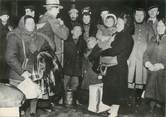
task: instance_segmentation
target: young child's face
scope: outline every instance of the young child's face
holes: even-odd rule
[[[163,34],[165,33],[166,27],[164,23],[162,23],[164,22],[160,20],[157,25],[157,30],[158,34],[162,35]]]
[[[110,18],[106,18],[104,21],[105,26],[110,27],[112,27],[115,23],[115,19],[114,21],[113,17],[108,17]]]
[[[96,38],[92,37],[90,37],[87,43],[88,50],[89,49],[95,48],[94,47],[97,43],[97,42]]]
[[[75,26],[71,32],[72,33],[74,38],[77,39],[82,35],[82,30],[80,26]]]

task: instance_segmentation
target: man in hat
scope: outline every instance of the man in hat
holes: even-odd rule
[[[6,40],[6,36],[8,32],[12,30],[11,25],[10,27],[8,22],[9,18],[9,15],[7,11],[8,10],[2,9],[0,13],[0,69],[1,67],[0,74],[0,82],[7,82],[8,67],[5,59],[6,45],[7,44]]]
[[[46,12],[41,18],[37,27],[39,32],[43,33],[44,34],[48,37],[49,42],[52,46],[53,51],[56,51],[56,54],[58,58],[61,63],[62,67],[63,65],[63,40],[66,40],[68,36],[69,32],[68,28],[65,26],[63,21],[59,18],[57,18],[58,13],[59,15],[60,9],[64,8],[60,5],[60,4],[59,0],[47,0],[45,5],[43,6],[45,7],[47,11]]]
[[[157,27],[158,20],[157,17],[159,14],[159,6],[156,4],[151,4],[148,9],[148,13],[149,17],[147,21],[147,23],[151,25],[152,26],[155,33],[156,36],[157,31],[156,27]]]
[[[143,88],[146,83],[147,75],[147,71],[145,67],[143,65],[143,56],[145,51],[147,47],[147,42],[152,40],[153,36],[154,38],[154,33],[152,27],[145,22],[145,10],[142,8],[137,8],[134,13],[134,19],[135,31],[133,36],[134,42],[134,46],[131,54],[128,61],[129,61],[129,73],[128,77],[129,87],[132,88],[136,88],[138,92],[138,97],[139,99]]]

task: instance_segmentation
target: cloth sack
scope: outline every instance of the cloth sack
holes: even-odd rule
[[[88,110],[96,113],[100,113],[106,111],[110,109],[110,106],[108,106],[104,104],[103,105],[102,99],[103,87],[103,83],[99,83],[101,84],[90,85],[89,88],[89,103]]]
[[[24,95],[20,90],[13,86],[9,84],[6,84],[0,83],[0,108],[6,108],[15,107],[19,107],[24,103],[25,97]]]
[[[42,93],[39,85],[38,85],[29,78],[25,78],[25,80],[23,81],[17,86],[19,90],[20,89],[25,95],[26,99],[32,99],[41,97]]]

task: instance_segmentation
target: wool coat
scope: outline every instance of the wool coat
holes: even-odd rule
[[[7,42],[6,38],[7,34],[9,31],[8,26],[10,25],[6,24],[5,26],[1,23],[1,19],[0,22],[0,70],[1,68],[0,73],[0,83],[2,81],[3,82],[7,80],[8,68],[5,58],[5,55]]]
[[[114,66],[108,67],[107,71],[105,76],[103,76],[103,95],[102,100],[104,104],[109,105],[115,104],[119,104],[123,103],[127,99],[128,85],[128,69],[127,60],[129,57],[133,47],[133,41],[132,37],[128,32],[122,31],[118,33],[117,34],[114,40],[111,45],[112,47],[105,50],[100,50],[99,47],[96,46],[92,52],[90,56],[89,55],[90,60],[95,59],[93,60],[97,60],[96,58],[99,56],[110,56],[114,57],[117,56],[117,58],[118,64]]]
[[[55,50],[58,58],[61,63],[62,66],[63,63],[62,61],[63,57],[63,50],[64,52],[63,48],[64,44],[63,40],[66,40],[67,39],[69,34],[69,29],[64,25],[65,24],[61,25],[58,19],[52,16],[47,12],[41,17],[41,18],[39,22],[39,24],[41,24],[42,25],[43,23],[43,27],[39,28],[38,31],[46,35],[50,40],[53,50]]]
[[[147,75],[147,71],[143,65],[143,55],[147,47],[147,42],[152,40],[153,36],[154,38],[154,33],[151,26],[150,26],[146,23],[142,23],[144,24],[135,24],[135,31],[133,36],[134,42],[134,46],[131,54],[128,61],[129,62],[128,66],[129,64],[129,72],[128,81],[131,85],[131,83],[135,83],[136,84],[136,88],[142,88],[145,83],[146,85]]]
[[[159,102],[163,102],[165,101],[165,97],[166,93],[165,94],[166,78],[166,58],[165,60],[166,56],[166,35],[164,35],[159,42],[153,41],[152,42],[148,44],[148,47],[144,55],[144,63],[148,61],[149,61],[153,64],[160,63],[164,65],[164,69],[157,71],[149,71],[148,69],[148,75],[147,82],[145,90],[145,98],[148,98],[159,101]]]
[[[69,37],[64,43],[64,73],[65,75],[74,76],[81,76],[82,74],[82,65],[84,54],[86,51],[86,47],[87,49],[86,43],[82,36],[76,41],[78,42],[73,41],[75,40],[71,38],[73,37]]]
[[[7,63],[9,66],[9,79],[13,79],[23,81],[21,80],[25,80],[21,77],[21,75],[25,70],[32,72],[33,60],[33,55],[37,52],[44,50],[50,50],[51,48],[48,41],[43,34],[39,33],[35,31],[31,33],[27,31],[26,31],[25,27],[21,26],[22,27],[19,27],[14,30],[7,35],[7,41],[6,58]],[[25,57],[29,59],[29,63],[26,68],[23,67],[23,63],[25,62]],[[24,43],[25,46],[23,46],[23,43]],[[26,48],[24,49],[23,47],[24,47]]]

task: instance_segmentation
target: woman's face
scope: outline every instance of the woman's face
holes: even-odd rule
[[[83,23],[85,24],[89,24],[91,19],[90,16],[91,15],[84,15],[83,18]]]
[[[115,21],[113,17],[108,17],[110,18],[106,18],[104,21],[104,25],[108,27],[112,27],[115,23]]]
[[[157,25],[157,33],[160,35],[165,33],[166,27],[162,20],[160,20]]]
[[[34,19],[30,18],[28,18],[27,20],[26,18],[25,25],[26,30],[30,32],[34,31],[35,27],[35,24]]]
[[[145,15],[144,11],[136,11],[135,14],[135,21],[138,23],[142,23],[144,21]]]
[[[117,24],[117,32],[121,32],[124,28],[125,25],[125,21],[123,19],[119,18],[118,17]]]

